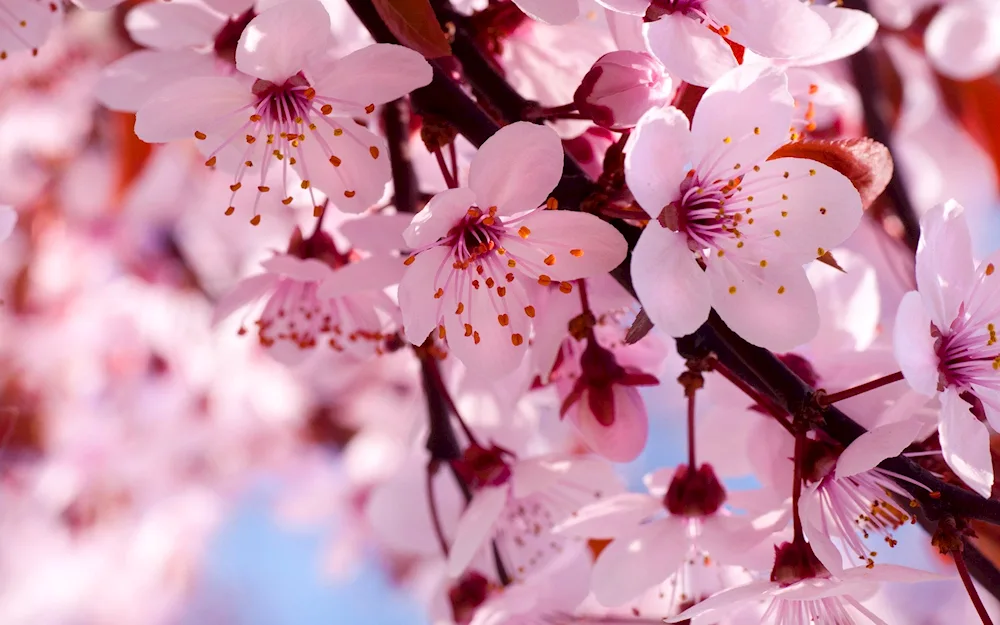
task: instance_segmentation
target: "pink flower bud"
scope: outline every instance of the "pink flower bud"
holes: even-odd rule
[[[669,103],[672,90],[672,81],[659,61],[649,54],[623,50],[611,52],[599,58],[583,79],[574,96],[574,102],[581,113],[589,117],[597,124],[606,128],[619,130],[635,126],[644,113],[653,108],[662,107]]]

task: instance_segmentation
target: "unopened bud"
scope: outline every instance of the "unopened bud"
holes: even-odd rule
[[[618,130],[634,127],[646,111],[664,106],[669,103],[672,89],[672,81],[659,61],[648,53],[621,50],[611,52],[599,58],[583,79],[574,96],[574,103],[581,114],[587,116],[600,126],[611,129]]]

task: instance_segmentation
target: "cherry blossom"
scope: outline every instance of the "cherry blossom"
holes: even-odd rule
[[[525,13],[534,19],[551,24],[566,24],[577,18],[580,13],[579,0],[514,0],[515,4]],[[633,15],[643,15],[650,3],[650,0],[595,0],[602,6],[610,10]]]
[[[0,60],[5,60],[13,54],[29,52],[33,55],[37,55],[39,49],[47,39],[53,27],[61,17],[60,3],[38,0],[5,0],[0,5]]]
[[[329,14],[317,0],[292,0],[262,12],[249,23],[240,38],[235,60],[239,74],[232,77],[195,77],[175,82],[155,94],[137,111],[136,132],[146,142],[165,142],[194,136],[207,159],[206,165],[225,167],[236,172],[231,189],[234,196],[245,185],[256,188],[257,197],[287,184],[290,169],[294,171],[303,189],[314,187],[328,194],[339,209],[357,213],[378,202],[391,175],[384,140],[351,119],[372,114],[377,106],[430,82],[431,68],[418,54],[401,46],[374,44],[334,61],[324,56],[331,39]]]
[[[399,297],[407,339],[420,345],[431,331],[448,340],[449,350],[471,369],[483,375],[498,375],[512,371],[524,359],[536,310],[528,288],[533,282],[545,286],[556,282],[567,296],[573,289],[573,280],[603,273],[617,266],[625,257],[625,243],[620,234],[597,217],[580,212],[546,209],[546,198],[558,182],[563,166],[562,148],[555,131],[521,121],[504,128],[482,145],[470,168],[468,186],[447,190],[435,196],[415,218],[403,235],[413,254],[406,259],[407,270],[400,284]]]
[[[925,43],[928,59],[942,74],[957,80],[970,80],[990,74],[1000,67],[1000,6],[987,0],[959,0],[946,3],[930,22],[925,33]]]
[[[1000,349],[995,348],[1000,279],[993,277],[1000,258],[996,252],[977,267],[972,257],[970,236],[962,205],[950,202],[926,213],[922,223],[920,244],[917,253],[917,290],[906,293],[899,307],[894,334],[895,352],[904,376],[913,389],[925,395],[939,397],[941,404],[939,431],[944,459],[967,484],[988,497],[994,480],[987,428],[978,415],[982,415],[994,428],[1000,424]]]
[[[574,96],[574,101],[579,111],[592,119],[600,126],[612,129],[622,129],[634,126],[646,111],[666,105],[669,101],[672,90],[672,83],[662,66],[655,58],[648,54],[622,50],[609,53],[599,58],[590,71],[584,77]]]
[[[784,351],[809,340],[817,332],[818,314],[816,299],[802,266],[844,240],[854,231],[862,215],[859,195],[847,178],[824,164],[800,158],[767,159],[788,138],[793,109],[785,75],[773,70],[744,66],[730,73],[710,88],[697,108],[690,130],[684,114],[673,108],[647,113],[628,142],[625,169],[629,187],[639,204],[653,220],[645,229],[631,259],[635,288],[651,320],[668,333],[677,337],[695,331],[714,307],[728,325],[752,343]]]

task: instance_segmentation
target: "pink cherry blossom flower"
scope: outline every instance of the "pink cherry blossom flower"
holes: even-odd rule
[[[299,177],[302,189],[316,188],[330,196],[337,207],[353,213],[364,210],[380,200],[391,174],[384,140],[352,119],[372,114],[376,106],[402,96],[430,81],[433,70],[417,52],[401,46],[382,44],[372,45],[333,61],[326,54],[332,39],[329,12],[316,0],[290,0],[265,11],[253,19],[242,33],[236,53],[236,66],[240,73],[232,77],[195,77],[173,83],[151,97],[137,112],[136,134],[146,142],[165,142],[195,136],[209,166],[226,167],[236,172],[231,187],[234,196],[246,183],[256,195],[272,192],[270,174],[282,185],[273,192],[284,193],[290,170]]]
[[[696,112],[689,130],[686,116],[675,108],[652,111],[641,121],[626,147],[626,181],[637,201],[653,220],[644,230],[633,253],[631,268],[636,292],[651,320],[673,337],[694,332],[714,307],[726,323],[748,341],[773,350],[787,350],[809,340],[818,331],[817,299],[802,266],[844,240],[854,231],[862,216],[860,197],[850,181],[837,171],[818,162],[797,158],[767,159],[787,140],[794,109],[785,76],[776,70],[744,66],[729,73],[707,91]]]
[[[414,253],[406,260],[407,270],[400,284],[399,295],[406,336],[413,344],[421,344],[435,327],[440,338],[447,337],[449,349],[471,370],[484,375],[498,375],[512,371],[524,358],[536,310],[527,287],[536,281],[544,286],[557,282],[566,294],[572,292],[572,280],[602,274],[617,266],[626,256],[626,242],[615,229],[595,216],[579,212],[545,209],[546,198],[561,177],[564,156],[558,134],[546,127],[520,122],[502,128],[481,147],[471,165],[468,186],[440,192],[415,217],[403,237]]]
[[[458,577],[492,539],[507,572],[514,578],[521,579],[551,562],[576,541],[572,537],[555,535],[550,530],[577,510],[597,499],[620,492],[622,484],[609,463],[597,459],[556,454],[519,460],[496,446],[486,449],[473,443],[455,465],[457,471],[474,491],[473,497],[458,523],[448,558],[448,574]]]
[[[650,494],[629,493],[611,497],[583,508],[557,528],[557,532],[586,538],[615,539],[601,553],[595,565],[592,580],[592,590],[597,601],[608,607],[621,605],[664,581],[679,570],[694,546],[696,553],[705,553],[723,561],[757,544],[773,532],[772,528],[756,530],[750,518],[732,516],[720,509],[727,494],[709,465],[703,465],[695,472],[682,465],[677,471],[661,470],[647,476],[645,481]]]
[[[702,616],[717,620],[753,603],[763,600],[768,601],[768,607],[759,622],[763,625],[801,625],[809,623],[836,625],[855,625],[861,623],[888,625],[860,603],[856,597],[868,595],[872,585],[884,582],[916,582],[940,579],[938,575],[901,566],[884,564],[845,570],[837,577],[832,577],[805,544],[786,543],[776,549],[776,562],[769,581],[758,581],[723,591],[668,619],[670,623],[682,622]]]
[[[881,460],[898,455],[924,427],[919,420],[909,419],[878,427],[864,434],[844,449],[826,474],[803,490],[799,505],[805,535],[816,555],[828,570],[839,574],[844,568],[842,557],[833,540],[843,542],[855,564],[873,566],[881,545],[869,545],[868,540],[875,536],[890,549],[896,546],[894,531],[904,524],[915,522],[915,518],[899,508],[891,495],[896,495],[906,501],[912,500],[914,496],[898,483],[911,481],[876,466]],[[913,484],[925,490],[930,489],[921,484]],[[817,466],[822,472],[825,467]]]
[[[942,74],[957,80],[971,80],[991,74],[1000,66],[1000,5],[989,0],[953,0],[944,4],[940,11],[936,13],[927,28],[924,41],[928,59]]]
[[[580,7],[579,0],[514,0],[514,4],[526,14],[534,19],[551,24],[566,24],[577,18],[580,13]],[[640,16],[643,15],[649,5],[650,0],[596,0],[597,3],[609,10]]]
[[[60,3],[47,0],[3,0],[0,4],[0,60],[6,60],[12,53],[28,51],[35,55],[48,37],[50,32],[61,16]]]
[[[647,53],[619,50],[604,55],[598,59],[584,78],[574,95],[574,101],[579,111],[602,127],[617,130],[633,127],[648,110],[668,104],[672,95],[672,82],[659,61]]]
[[[710,86],[724,74],[738,65],[727,38],[767,58],[784,58],[804,56],[822,48],[831,37],[830,27],[824,19],[799,0],[769,0],[751,3],[741,0],[653,0],[645,19],[656,18],[644,24],[643,31],[648,48],[676,78],[695,85]]]
[[[899,307],[894,334],[895,354],[905,378],[913,389],[927,396],[938,396],[941,402],[939,429],[942,451],[947,464],[970,486],[988,498],[994,481],[988,429],[976,414],[982,414],[994,429],[1000,427],[1000,346],[997,339],[997,329],[1000,324],[1000,277],[995,273],[1000,261],[1000,252],[995,252],[977,268],[972,257],[972,245],[962,206],[953,201],[930,211],[924,216],[916,260],[917,290],[905,294]]]
[[[347,350],[359,354],[381,353],[383,341],[396,313],[392,302],[382,289],[398,282],[402,272],[397,258],[386,255],[374,255],[364,259],[340,253],[329,236],[322,233],[306,241],[297,229],[286,254],[279,254],[261,263],[266,272],[243,280],[218,302],[214,316],[216,323],[248,304],[267,298],[256,323],[260,343],[282,362],[298,363],[321,342],[338,352]],[[241,325],[240,334],[247,332]]]

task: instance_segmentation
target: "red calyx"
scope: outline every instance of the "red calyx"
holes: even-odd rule
[[[771,573],[770,580],[785,586],[810,578],[825,578],[830,576],[829,572],[816,556],[812,549],[806,542],[786,542],[779,546],[775,546],[775,562]]]
[[[657,385],[658,381],[655,377],[637,370],[619,365],[613,353],[599,345],[595,338],[591,337],[581,357],[580,363],[582,370],[571,391],[564,400],[559,415],[564,416],[575,403],[587,392],[588,406],[599,423],[606,427],[613,425],[615,421],[613,385],[636,386]]]
[[[456,623],[469,623],[477,610],[488,598],[490,590],[490,583],[484,576],[477,572],[471,571],[465,573],[448,591],[449,600],[451,604],[453,616]]]
[[[464,452],[460,459],[452,461],[455,470],[467,485],[474,489],[478,489],[490,486],[499,486],[506,483],[511,478],[511,469],[504,459],[504,456],[513,456],[510,452],[493,444],[489,450],[473,442]]]
[[[707,516],[715,513],[726,500],[726,492],[710,464],[703,464],[697,469],[692,471],[687,465],[680,465],[676,472],[664,498],[664,505],[671,514],[682,516]]]

